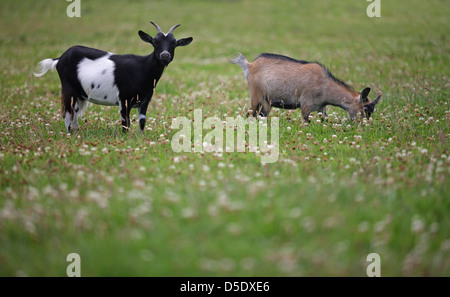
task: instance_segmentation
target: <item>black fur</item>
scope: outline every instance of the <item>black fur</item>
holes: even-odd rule
[[[301,107],[300,103],[295,104],[287,103],[286,103],[282,100],[270,100],[269,102],[272,107],[280,108],[285,109],[297,109]]]
[[[316,64],[318,64],[323,68],[326,73],[328,77],[338,84],[350,90],[352,90],[354,89],[343,81],[337,78],[332,74],[328,68],[319,63]]]
[[[295,62],[293,63],[307,64],[312,63],[304,60],[297,60],[286,56],[270,53],[263,53],[257,57],[257,59],[263,57],[261,58],[278,59],[286,61]]]

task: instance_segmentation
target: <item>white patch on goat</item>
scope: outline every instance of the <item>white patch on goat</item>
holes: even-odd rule
[[[138,122],[142,119],[146,120],[146,116],[142,114],[139,114],[138,118]]]
[[[93,60],[86,58],[82,59],[78,65],[78,78],[87,96],[87,100],[96,104],[105,105],[118,105],[119,97],[119,90],[115,83],[114,71],[115,69],[115,63],[108,58],[112,55],[109,52],[108,54],[97,59]]]
[[[126,121],[127,120],[123,117],[122,112],[122,108],[123,108],[121,103],[119,99],[118,106],[119,104],[119,111],[122,122]]]
[[[87,107],[89,102],[86,100],[80,100],[78,101],[79,107],[78,115],[81,119]]]
[[[69,127],[71,126],[72,118],[71,113],[69,112],[65,112],[64,121],[67,133],[68,131],[69,133]]]
[[[71,129],[78,129],[79,126],[78,123],[79,110],[80,110],[78,102],[76,102],[73,108],[74,110],[71,126]]]
[[[78,100],[74,107],[74,115],[72,121],[71,128],[75,129],[78,128],[78,118],[82,118],[83,115],[86,109],[89,102],[86,100]]]

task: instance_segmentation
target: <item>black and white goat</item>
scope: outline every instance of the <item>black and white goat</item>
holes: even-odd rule
[[[142,31],[138,32],[141,39],[153,45],[154,50],[149,56],[139,56],[130,54],[124,55],[118,55],[100,50],[81,46],[73,46],[56,59],[46,59],[40,62],[41,72],[33,74],[37,77],[43,76],[48,70],[56,68],[60,78],[62,89],[61,96],[62,114],[67,132],[78,127],[78,118],[82,116],[89,102],[102,105],[118,105],[122,122],[123,129],[128,130],[130,126],[130,108],[138,108],[138,118],[140,130],[143,131],[146,123],[146,112],[157,84],[164,70],[174,58],[174,51],[176,47],[189,45],[192,41],[192,37],[176,40],[173,34],[174,29],[181,25],[174,25],[167,33],[163,33],[160,27],[156,24],[151,22],[157,28],[157,35],[153,37]]]

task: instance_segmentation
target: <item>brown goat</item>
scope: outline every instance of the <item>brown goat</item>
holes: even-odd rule
[[[326,116],[326,104],[340,107],[347,111],[348,117],[352,120],[356,120],[359,113],[362,119],[365,115],[368,119],[374,111],[375,106],[380,99],[381,95],[371,102],[368,97],[371,88],[366,88],[360,93],[353,90],[349,85],[334,77],[328,69],[319,63],[293,59],[282,55],[264,53],[257,57],[254,62],[249,63],[242,54],[230,62],[241,66],[249,84],[252,116],[259,114],[267,117],[272,107],[288,109],[295,109],[300,108],[304,119],[309,123],[309,114],[313,111],[321,112]]]

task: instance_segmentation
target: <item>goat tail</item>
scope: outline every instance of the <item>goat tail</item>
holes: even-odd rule
[[[54,70],[59,60],[57,59],[46,59],[39,62],[40,71],[37,73],[33,73],[35,77],[40,77],[44,75],[49,70]]]
[[[230,63],[236,64],[240,66],[241,66],[242,70],[243,68],[244,74],[247,78],[248,77],[249,67],[249,63],[244,56],[240,53],[239,52],[239,56],[231,60],[230,59]]]

